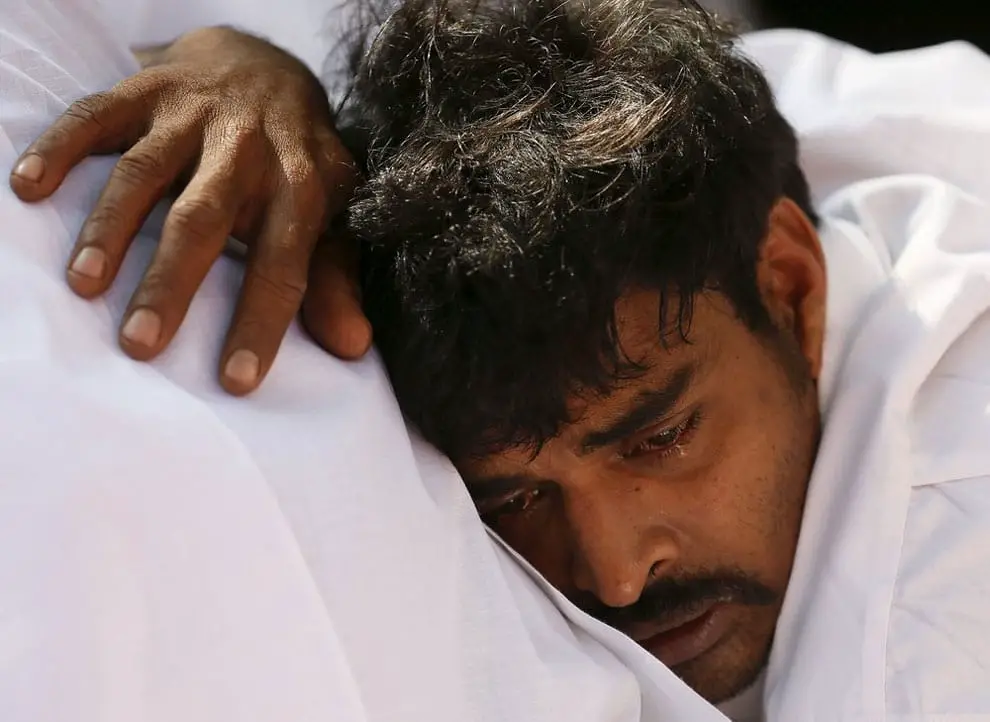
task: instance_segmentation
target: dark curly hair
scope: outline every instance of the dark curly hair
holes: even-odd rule
[[[694,3],[647,0],[404,0],[387,20],[361,61],[347,112],[366,134],[368,180],[349,212],[348,227],[362,243],[365,307],[403,412],[424,437],[455,459],[519,446],[537,448],[570,421],[567,400],[578,394],[607,393],[620,380],[639,371],[618,346],[614,308],[619,296],[634,288],[661,292],[658,343],[670,326],[687,337],[694,294],[711,288],[727,295],[741,319],[756,331],[770,324],[756,284],[756,265],[772,207],[783,195],[791,198],[814,220],[793,130],[777,110],[762,71],[735,50],[734,35]]]

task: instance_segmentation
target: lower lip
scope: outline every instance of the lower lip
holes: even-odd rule
[[[711,649],[725,636],[731,626],[731,620],[728,608],[725,604],[718,604],[701,616],[685,624],[642,641],[640,644],[667,666],[674,667],[695,659]]]

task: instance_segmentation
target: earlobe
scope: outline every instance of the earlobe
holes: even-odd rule
[[[825,260],[817,231],[806,214],[790,198],[781,198],[771,211],[768,235],[763,245],[758,267],[757,278],[764,301],[774,320],[792,333],[808,363],[812,377],[818,379],[821,367],[824,338],[827,289]]]

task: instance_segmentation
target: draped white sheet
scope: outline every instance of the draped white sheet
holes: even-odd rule
[[[116,323],[150,251],[155,224],[140,238],[113,293],[94,304],[71,297],[62,281],[64,259],[112,161],[89,160],[52,202],[26,209],[0,188],[0,719],[11,722],[486,720],[713,722],[722,718],[631,642],[585,618],[484,534],[450,465],[406,433],[376,359],[348,366],[325,356],[294,329],[265,387],[248,401],[228,398],[215,386],[215,358],[237,284],[237,267],[224,262],[211,273],[174,348],[152,366],[127,361],[115,346]],[[990,721],[990,385],[990,219],[990,62],[964,44],[878,58],[806,33],[774,32],[750,36],[744,46],[768,71],[783,107],[802,135],[804,163],[822,210],[831,288],[827,373],[822,392],[828,417],[794,574],[768,676],[765,704],[769,720],[948,722]],[[97,0],[0,0],[0,166],[8,167],[26,143],[74,97],[108,86],[134,69],[125,41],[163,40],[194,25],[225,21],[262,32],[318,68],[326,51],[323,10],[315,0],[150,4]]]

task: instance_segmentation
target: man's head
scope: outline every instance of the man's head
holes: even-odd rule
[[[733,50],[733,37],[693,4],[644,0],[407,0],[390,19],[368,54],[356,89],[356,107],[369,136],[369,180],[350,213],[350,228],[364,243],[366,308],[404,413],[426,438],[448,454],[462,473],[484,519],[559,588],[589,612],[634,636],[711,701],[720,701],[744,689],[764,665],[794,555],[803,502],[818,437],[817,379],[824,326],[825,270],[793,132],[775,108],[763,74]]]

